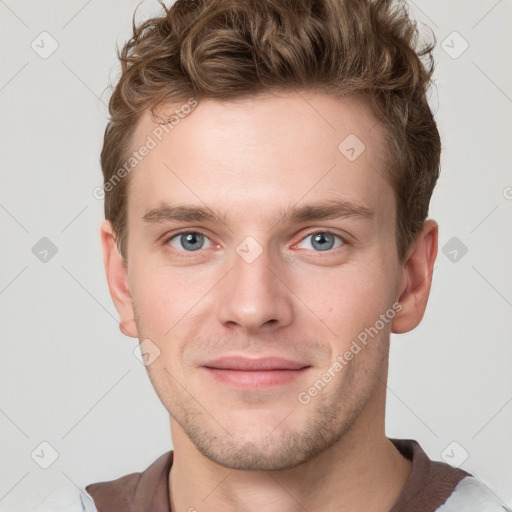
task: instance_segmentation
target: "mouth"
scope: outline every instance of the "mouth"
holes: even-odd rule
[[[259,389],[267,387],[277,386],[292,382],[302,376],[312,366],[307,364],[297,361],[274,357],[269,357],[254,359],[242,357],[225,357],[206,363],[203,367],[213,379],[217,382],[227,385],[249,389]]]

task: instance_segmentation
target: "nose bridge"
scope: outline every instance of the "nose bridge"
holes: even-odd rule
[[[266,325],[273,325],[274,328],[288,324],[291,320],[292,314],[292,307],[287,289],[279,275],[279,265],[274,260],[268,248],[261,245],[252,237],[247,237],[238,246],[232,260],[232,271],[226,276],[226,280],[220,288],[219,305],[219,319],[223,324],[230,323],[235,323],[247,331],[255,331]]]

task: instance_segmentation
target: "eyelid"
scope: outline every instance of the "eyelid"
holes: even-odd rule
[[[198,233],[206,236],[208,236],[199,229],[192,229],[186,228],[188,229],[177,230],[179,231],[164,234],[161,238],[162,238],[164,244],[169,242],[172,239],[180,235],[192,233]]]
[[[304,239],[313,234],[322,233],[330,234],[339,237],[344,243],[348,243],[348,236],[342,235],[337,232],[332,230],[332,228],[313,228],[309,231],[302,237],[300,241],[304,240]]]
[[[201,234],[206,238],[214,245],[220,245],[213,242],[209,236],[200,229],[192,229],[188,228],[184,229],[178,231],[171,234],[166,234],[162,237],[163,241],[163,245],[168,245],[171,240],[181,235],[192,234]],[[180,251],[183,252],[188,252],[192,253],[196,251]]]

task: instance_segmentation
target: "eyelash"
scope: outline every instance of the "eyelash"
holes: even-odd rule
[[[296,245],[304,241],[308,237],[319,233],[331,235],[341,240],[342,244],[339,246],[325,251],[325,253],[330,254],[334,253],[337,249],[341,249],[348,244],[347,240],[340,235],[331,231],[325,230],[318,230],[318,229],[310,232],[300,239]],[[163,245],[168,245],[170,241],[182,235],[191,234],[200,234],[209,239],[209,237],[200,230],[183,230],[172,234],[164,239]],[[180,250],[173,248],[171,249],[180,253],[187,253],[192,255],[196,252],[201,252],[201,250],[195,251],[188,251]],[[313,251],[320,254],[324,251]]]

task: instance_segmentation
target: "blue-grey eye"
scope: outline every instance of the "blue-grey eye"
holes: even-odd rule
[[[189,252],[193,252],[198,250],[204,248],[205,241],[210,242],[208,238],[201,233],[197,232],[184,232],[174,235],[169,241],[170,245],[177,249],[182,250]]]
[[[314,250],[321,251],[327,251],[340,246],[343,245],[344,242],[340,236],[333,233],[328,232],[324,231],[320,231],[307,235],[301,242],[301,243],[306,240],[311,239],[311,246]],[[335,247],[336,240],[337,238],[340,242]]]

